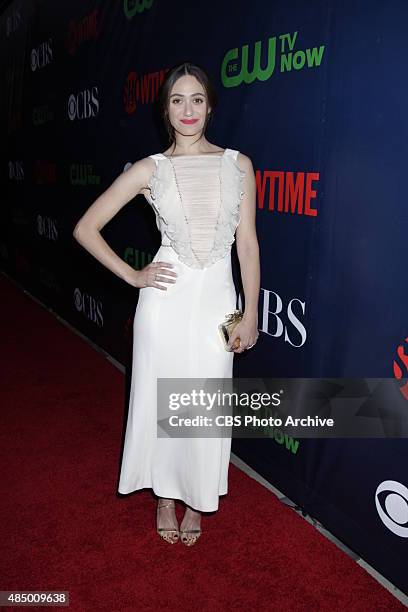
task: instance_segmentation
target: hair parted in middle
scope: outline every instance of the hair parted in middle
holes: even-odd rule
[[[203,88],[206,96],[207,104],[211,109],[206,115],[206,119],[199,138],[205,133],[209,123],[211,120],[218,100],[216,91],[206,70],[199,66],[188,62],[183,62],[173,67],[167,72],[158,92],[158,108],[159,114],[163,121],[169,143],[174,144],[176,140],[174,128],[170,122],[169,115],[170,94],[173,86],[179,78],[185,75],[189,75],[193,76],[199,81]]]

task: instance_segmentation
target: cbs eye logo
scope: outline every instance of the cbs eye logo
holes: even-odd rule
[[[408,538],[408,488],[397,481],[388,480],[382,482],[378,487],[375,494],[375,498],[376,508],[381,520],[388,529],[398,536]]]

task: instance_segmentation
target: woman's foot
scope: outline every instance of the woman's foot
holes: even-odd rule
[[[164,540],[172,544],[177,542],[180,534],[177,520],[175,512],[175,501],[170,499],[163,498],[159,498],[157,508],[157,532]]]
[[[189,507],[187,507],[180,528],[180,534],[181,540],[185,545],[190,546],[196,543],[201,534],[201,512],[195,511]]]

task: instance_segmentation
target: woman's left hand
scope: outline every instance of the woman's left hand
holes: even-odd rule
[[[237,325],[234,330],[227,345],[228,349],[236,353],[241,353],[245,350],[251,348],[256,344],[259,334],[257,327],[257,321],[255,318],[245,319],[245,316]],[[236,342],[236,347],[233,348],[237,339],[241,342]]]

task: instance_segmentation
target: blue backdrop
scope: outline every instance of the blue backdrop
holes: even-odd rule
[[[407,144],[406,28],[408,9],[406,1],[335,0],[250,2],[227,0],[216,5],[196,0],[193,12],[187,1],[127,0],[123,2],[16,0],[1,15],[2,76],[1,117],[7,151],[2,153],[3,223],[0,236],[1,266],[45,303],[129,368],[132,322],[138,292],[110,273],[74,241],[71,233],[78,219],[103,190],[136,160],[167,148],[155,111],[158,87],[169,67],[185,59],[204,66],[213,77],[220,99],[207,138],[220,146],[241,150],[252,159],[257,179],[257,221],[262,271],[259,319],[260,339],[256,349],[235,358],[236,376],[305,377],[405,377],[408,371],[406,241],[408,214],[405,199]],[[278,440],[234,439],[232,450],[312,515],[398,587],[408,593],[408,576],[405,568],[408,540],[408,447],[405,440],[300,440],[294,452]],[[153,212],[142,196],[137,196],[104,228],[103,235],[115,251],[137,269],[151,260],[160,243]]]

